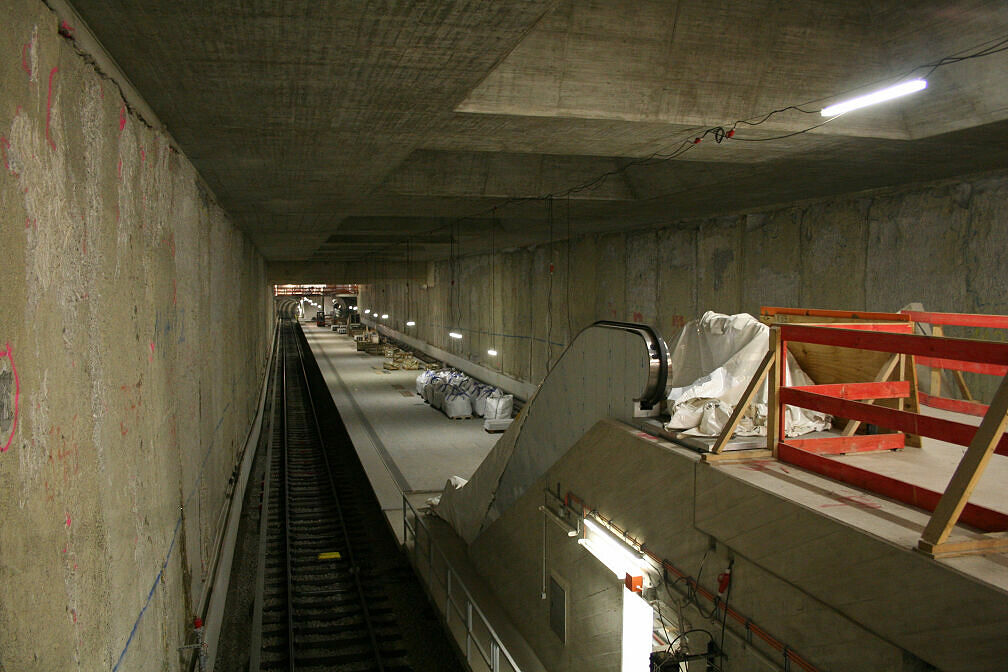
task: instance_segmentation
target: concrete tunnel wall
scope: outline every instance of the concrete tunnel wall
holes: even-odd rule
[[[271,337],[273,302],[266,284],[263,258],[217,205],[188,160],[126,107],[114,82],[102,76],[57,33],[57,19],[41,1],[13,0],[0,7],[0,264],[0,650],[0,670],[177,670],[183,665],[177,647],[187,642],[194,610],[209,574],[229,479],[253,420]]]
[[[655,324],[671,343],[685,323],[707,310],[757,313],[761,305],[892,311],[918,300],[930,311],[1008,313],[1008,294],[1004,290],[1008,251],[1008,174],[1000,172],[896,189],[858,193],[717,218],[675,222],[651,229],[580,236],[571,240],[489,255],[468,256],[430,264],[426,284],[389,281],[361,285],[359,305],[389,313],[388,326],[517,379],[537,384],[571,338],[583,327],[601,318]],[[948,330],[946,334],[991,338],[991,333]],[[977,377],[970,384],[992,393],[992,384]],[[449,328],[462,332],[462,341],[448,338]],[[487,356],[488,347],[500,352],[497,358]],[[405,327],[408,319],[416,320],[416,327]]]

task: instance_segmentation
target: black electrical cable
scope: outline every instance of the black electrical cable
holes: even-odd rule
[[[928,69],[924,76],[928,76],[939,68],[1008,51],[1008,36],[1000,36],[973,46],[935,61],[918,65],[895,77],[877,80],[871,84],[796,104],[775,109],[765,114],[738,120],[727,126],[714,126],[698,132],[683,133],[693,139],[683,139],[670,153],[656,152],[648,156],[629,161],[619,167],[601,174],[581,184],[559,192],[531,197],[510,197],[495,205],[454,220],[458,222],[477,218],[497,209],[526,202],[569,196],[587,190],[599,189],[608,178],[625,172],[633,167],[653,165],[677,158],[698,144],[708,135],[712,135],[718,144],[727,139],[746,142],[762,142],[780,140],[807,133],[832,121],[835,117],[801,130],[766,138],[741,138],[734,135],[737,125],[757,126],[766,122],[774,116],[789,111],[796,111],[803,114],[815,114],[819,110],[807,110],[804,106],[845,95],[887,81],[896,81],[924,69]],[[452,226],[454,222],[422,232],[419,236],[429,236]],[[396,241],[380,251],[400,245],[404,241]]]

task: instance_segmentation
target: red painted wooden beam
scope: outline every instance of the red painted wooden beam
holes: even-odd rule
[[[760,311],[763,316],[786,315],[821,317],[836,319],[848,319],[877,320],[903,322],[912,321],[909,315],[902,313],[866,312],[862,311],[846,311],[822,309],[811,309],[784,307],[774,307],[762,306]]]
[[[1008,366],[973,362],[946,358],[918,357],[916,363],[923,366],[942,369],[964,371],[982,374],[1002,376],[1008,375]]]
[[[897,479],[860,468],[834,459],[813,454],[783,442],[778,444],[778,456],[780,460],[842,482],[928,511],[933,512],[941,497],[940,493]],[[987,532],[996,532],[1008,530],[1008,515],[967,502],[959,518],[960,522]]]
[[[861,402],[847,400],[799,390],[792,388],[781,388],[780,393],[780,401],[782,405],[791,405],[819,411],[843,418],[858,420],[915,435],[928,437],[964,446],[968,446],[976,433],[978,427],[953,421],[878,406]],[[1008,437],[1003,435],[994,452],[1003,455],[1008,455]]]
[[[885,451],[903,449],[905,445],[905,435],[900,433],[892,434],[860,435],[845,437],[822,437],[806,439],[789,439],[788,444],[792,446],[817,455],[837,455],[853,453]]]
[[[910,396],[910,388],[909,381],[894,381],[892,382],[880,382],[829,384],[802,386],[795,386],[789,389],[805,391],[843,399],[851,399],[856,400],[873,399],[905,398]]]
[[[1008,316],[1000,315],[969,314],[953,313],[940,313],[913,311],[901,311],[901,314],[908,316],[912,321],[940,325],[949,325],[1008,329]]]
[[[933,396],[919,391],[919,403],[932,407],[959,413],[981,417],[985,416],[990,406],[978,402],[946,398]]]
[[[780,326],[782,340],[837,346],[892,353],[902,353],[925,357],[945,358],[1008,366],[1008,343],[965,339],[946,338],[879,332],[872,332],[835,328],[785,324]]]

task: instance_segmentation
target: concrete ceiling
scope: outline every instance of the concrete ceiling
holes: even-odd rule
[[[1001,0],[908,0],[723,2],[719,0],[431,0],[427,2],[308,2],[304,0],[73,0],[73,5],[157,113],[234,218],[271,262],[343,262],[366,259],[373,263],[446,257],[450,252],[485,250],[491,224],[501,247],[539,243],[549,236],[544,194],[560,194],[610,172],[605,180],[555,203],[555,236],[577,233],[666,223],[840,193],[1008,167],[1008,52],[948,65],[928,74],[928,90],[900,101],[847,115],[807,133],[761,142],[821,124],[820,107],[849,93],[903,78],[915,67],[1008,35],[1008,4]],[[719,143],[711,136],[673,160],[660,160],[698,132],[806,101],[808,113],[789,110],[758,126],[739,125],[736,136]]]

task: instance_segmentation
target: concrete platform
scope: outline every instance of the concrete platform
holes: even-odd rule
[[[416,394],[415,381],[419,371],[390,371],[383,369],[384,358],[357,352],[352,338],[304,320],[302,328],[378,499],[393,529],[402,542],[402,496],[406,495],[413,504],[421,507],[426,499],[440,493],[447,479],[454,475],[468,479],[501,436],[483,431],[482,419],[452,420],[427,404]]]

